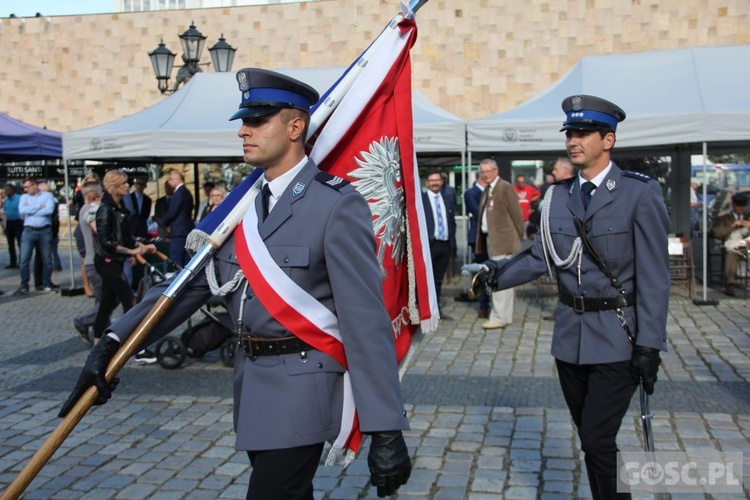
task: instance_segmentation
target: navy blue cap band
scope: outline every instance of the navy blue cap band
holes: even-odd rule
[[[273,103],[273,105],[279,105],[279,103],[287,103],[291,105],[308,111],[312,104],[309,100],[302,95],[298,93],[281,89],[273,88],[253,88],[242,93],[242,102],[239,108],[262,105],[260,103]]]
[[[578,122],[587,123],[603,124],[610,127],[615,132],[618,122],[619,121],[615,117],[605,113],[589,110],[580,110],[578,111],[571,111],[567,113],[567,120],[565,125],[573,124]]]

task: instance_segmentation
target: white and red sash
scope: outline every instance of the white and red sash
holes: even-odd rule
[[[276,263],[270,254],[258,231],[258,219],[254,203],[253,203],[235,232],[235,249],[240,267],[251,286],[255,296],[274,319],[296,336],[316,349],[332,357],[347,370],[344,374],[344,392],[341,430],[334,443],[326,463],[347,463],[353,458],[361,443],[362,436],[359,428],[349,372],[337,318],[334,314],[292,280]]]

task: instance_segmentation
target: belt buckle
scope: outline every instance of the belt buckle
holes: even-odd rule
[[[576,313],[581,314],[585,312],[585,298],[582,296],[575,296],[574,294],[573,299],[573,306],[574,310]]]
[[[253,352],[251,339],[247,336],[241,336],[240,340],[241,346],[246,355],[252,358],[254,358],[255,357]]]

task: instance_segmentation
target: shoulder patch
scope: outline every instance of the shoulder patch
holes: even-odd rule
[[[556,185],[560,185],[568,183],[572,183],[577,177],[576,176],[572,176],[572,177],[560,180],[555,181],[551,184]]]
[[[348,181],[338,176],[331,175],[329,172],[322,171],[315,175],[316,180],[334,189],[339,190],[350,183]]]
[[[622,170],[622,175],[628,177],[640,180],[640,181],[645,182],[652,180],[652,177],[649,176],[645,174],[638,172],[626,170]]]

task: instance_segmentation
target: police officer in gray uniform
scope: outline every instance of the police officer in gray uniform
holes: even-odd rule
[[[503,261],[488,261],[488,285],[493,289],[511,288],[537,278],[547,272],[556,273],[559,295],[551,351],[555,358],[562,390],[579,434],[594,499],[616,498],[616,436],[640,378],[647,393],[652,394],[660,360],[659,351],[666,351],[666,322],[670,285],[667,244],[669,220],[659,184],[646,175],[621,170],[610,160],[617,124],[625,118],[625,112],[613,103],[593,96],[577,95],[564,99],[562,106],[567,118],[561,131],[565,131],[567,155],[578,171],[578,176],[552,184],[545,196],[540,235],[528,250]]]
[[[342,339],[361,431],[371,436],[368,464],[379,496],[392,495],[408,479],[412,465],[401,430],[409,428],[400,391],[390,317],[385,308],[369,207],[362,196],[347,182],[319,170],[304,152],[311,105],[319,99],[314,88],[282,74],[250,67],[237,72],[243,102],[232,118],[243,120],[238,136],[242,139],[245,162],[264,170],[263,186],[268,195],[255,197],[258,232],[275,263],[290,279],[336,316]],[[234,393],[234,422],[237,450],[247,450],[252,466],[247,498],[313,498],[312,480],[321,458],[324,442],[336,438],[342,425],[344,367],[332,357],[311,347],[281,324],[253,292],[254,282],[246,282],[226,296],[230,313],[242,330],[240,347],[235,356]],[[163,286],[154,288],[136,307],[109,328],[109,334],[93,348],[75,390],[61,412],[64,416],[87,387],[96,384],[103,403],[112,393],[104,378],[106,364],[164,291]],[[177,327],[210,298],[212,285],[204,273],[192,280],[154,329],[150,342]],[[216,286],[233,280],[240,268],[235,241],[241,238],[235,233],[217,252],[214,259]]]

